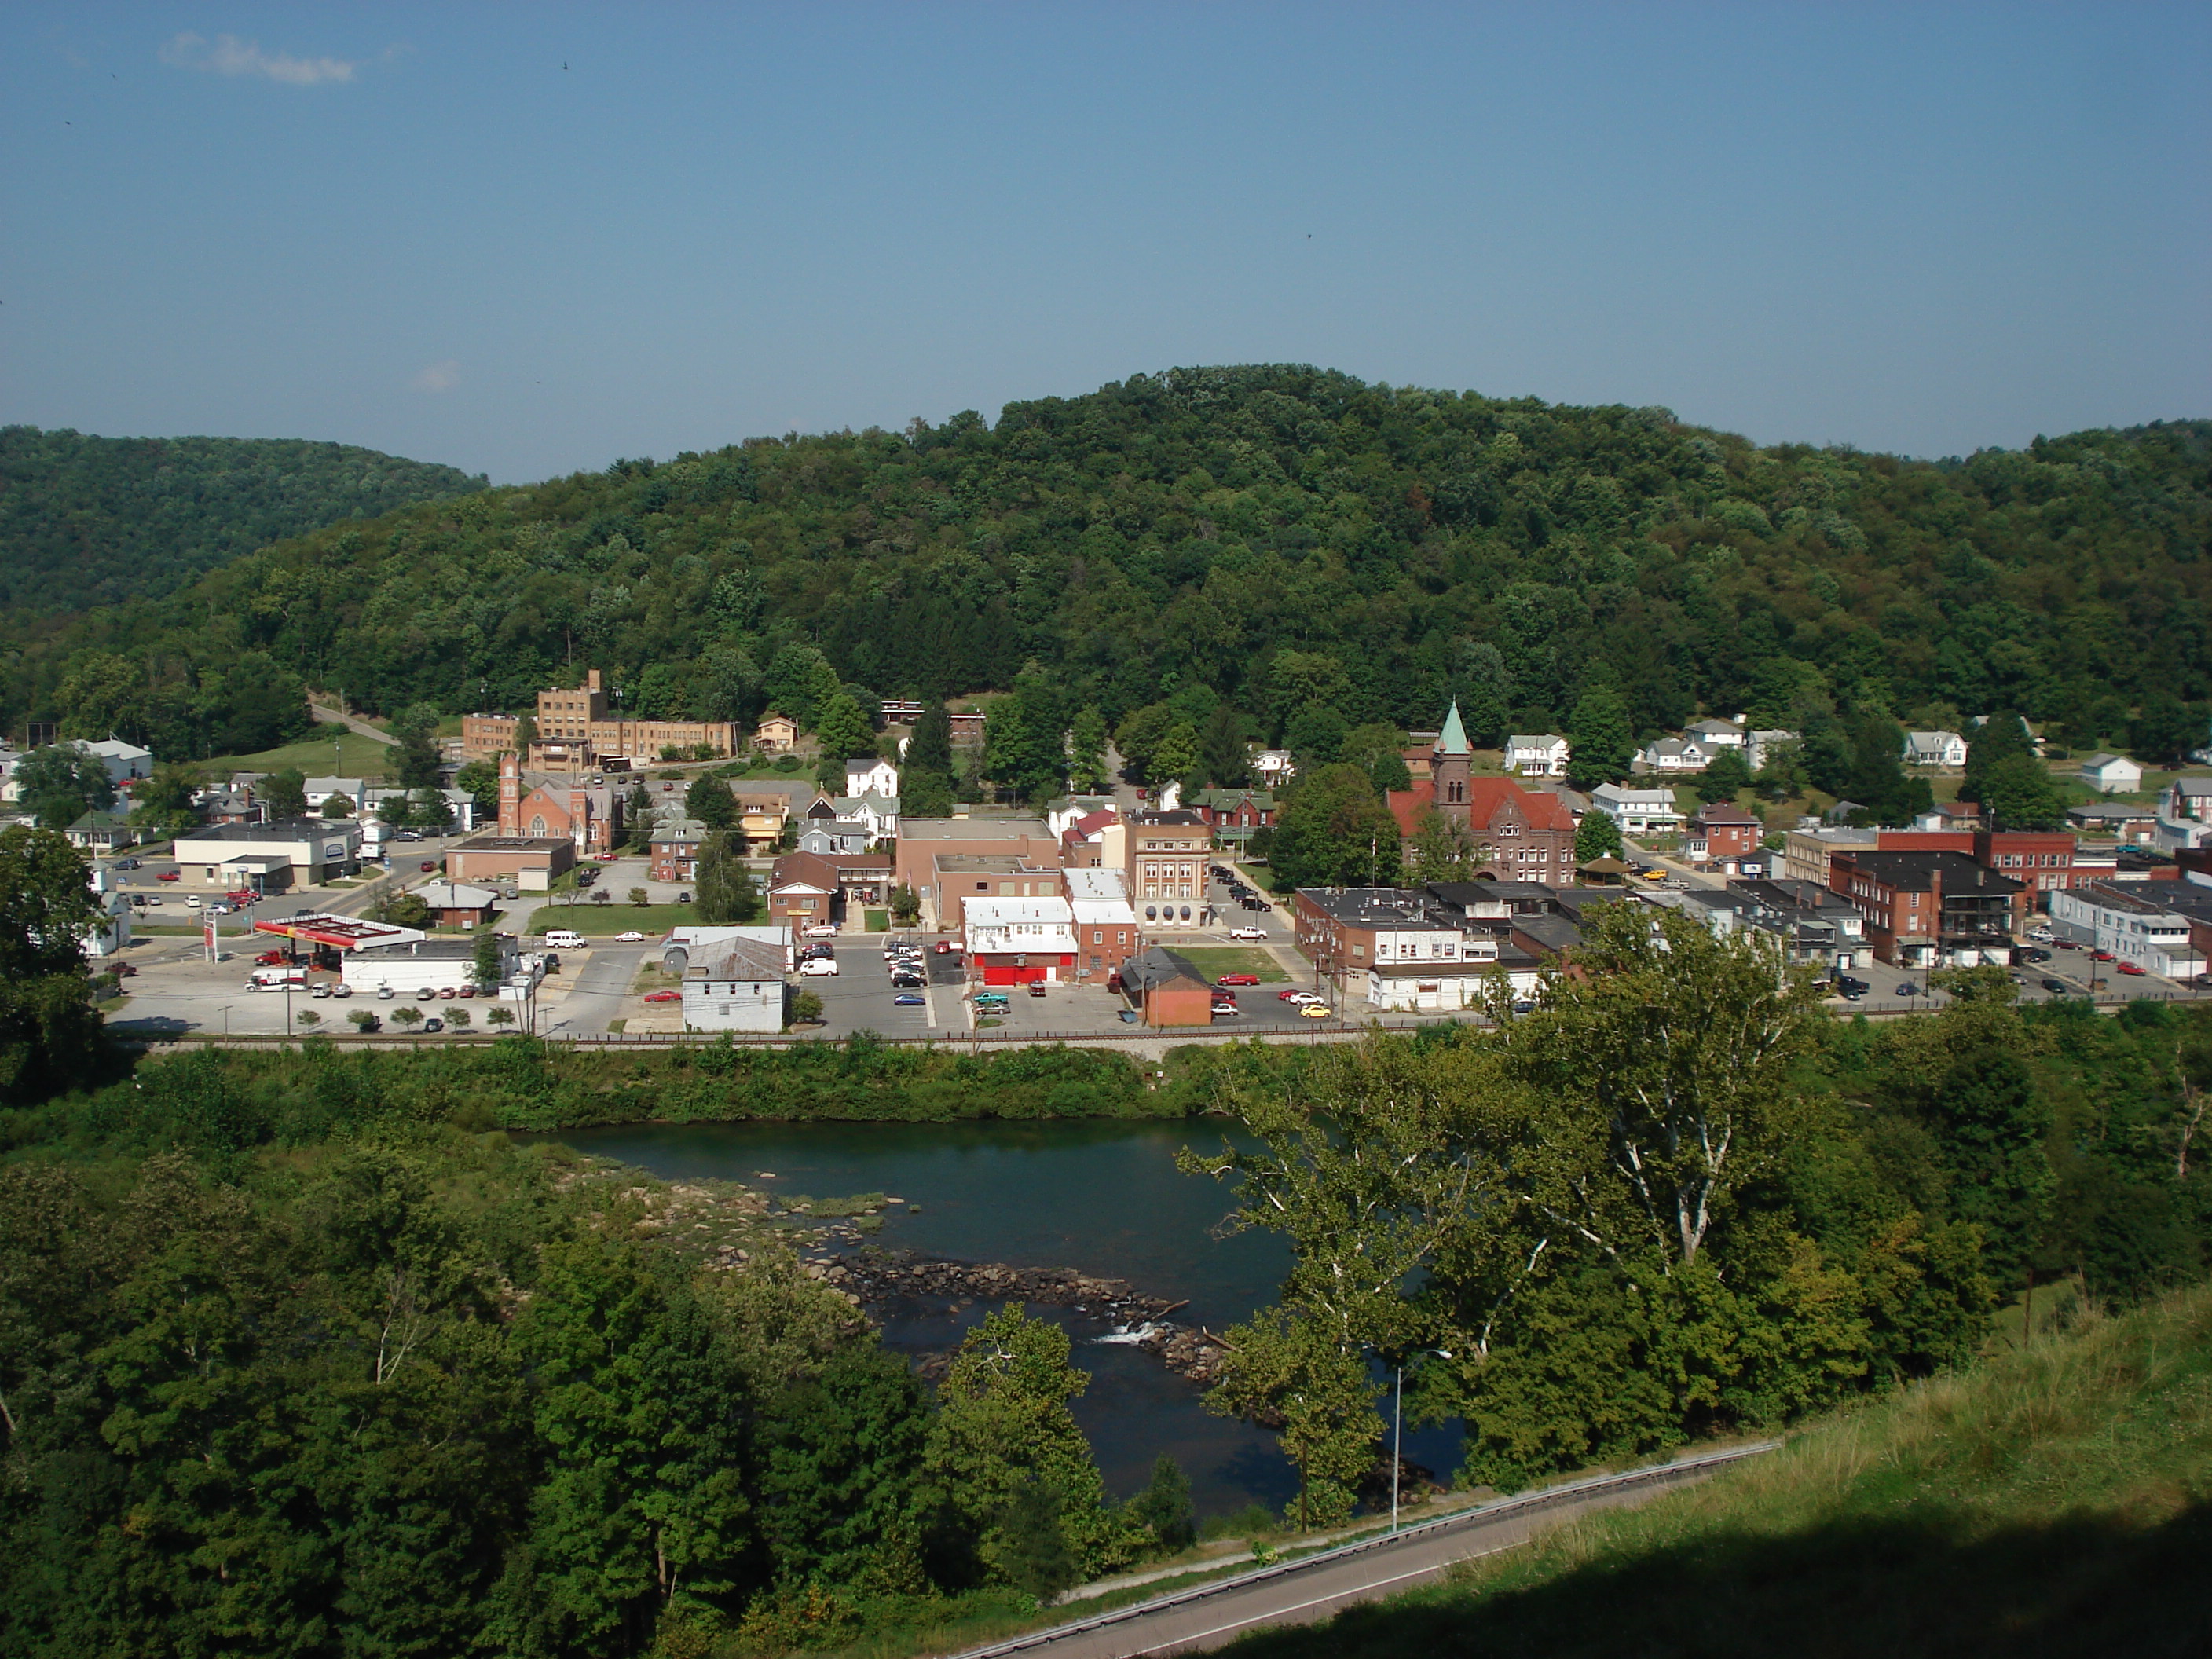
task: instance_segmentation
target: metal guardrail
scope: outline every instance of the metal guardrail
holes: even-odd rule
[[[952,1659],[1005,1659],[1070,1637],[1124,1624],[1165,1609],[1192,1604],[1256,1584],[1297,1575],[1320,1565],[1391,1547],[1406,1540],[1430,1537],[1554,1508],[1571,1508],[1594,1495],[1691,1480],[1718,1468],[1780,1449],[1784,1442],[1771,1440],[1611,1475],[1601,1476],[1499,1500],[1302,1557],[977,1648],[963,1650]],[[1191,1571],[1205,1571],[1203,1564],[1195,1564]]]

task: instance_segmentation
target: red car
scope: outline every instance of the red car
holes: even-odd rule
[[[642,1000],[648,1003],[664,1003],[681,1000],[681,993],[675,990],[662,990],[647,994]]]
[[[277,950],[271,950],[258,955],[254,959],[254,964],[258,966],[270,966],[283,964],[287,960],[284,952]]]
[[[1243,986],[1256,986],[1261,982],[1257,975],[1248,973],[1234,973],[1220,975],[1214,983],[1221,987]]]
[[[428,873],[434,872],[437,866],[434,860],[422,860],[420,865],[421,872]]]
[[[2117,971],[2122,975],[2132,976],[2147,976],[2147,970],[2135,963],[2124,961],[2118,963]]]
[[[1298,994],[1295,988],[1279,991],[1277,996],[1279,1000],[1288,1002],[1293,1000]]]
[[[2092,959],[2100,962],[2110,963],[2116,959],[2112,952],[2100,949],[2091,951]]]
[[[158,873],[156,878],[158,881],[167,882],[174,882],[179,880],[179,872],[173,870]]]

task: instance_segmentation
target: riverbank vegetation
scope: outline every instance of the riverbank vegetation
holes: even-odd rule
[[[2070,1325],[1969,1369],[1911,1385],[1883,1402],[1830,1417],[1776,1452],[1640,1510],[1595,1516],[1458,1570],[1449,1580],[1307,1629],[1253,1635],[1227,1650],[1243,1659],[1395,1659],[1405,1654],[1479,1651],[1498,1659],[1609,1659],[1628,1651],[1655,1659],[1766,1659],[1776,1653],[1889,1658],[2201,1653],[2212,1638],[2200,1566],[2212,1544],[2212,1291],[2202,1286],[2165,1294],[2116,1317],[2086,1310]]]
[[[1594,917],[1577,958],[1589,976],[1554,981],[1534,1012],[1488,1032],[1465,1030],[1310,1055],[1286,1087],[1267,1088],[1248,1057],[1223,1088],[1258,1149],[1186,1157],[1187,1167],[1236,1179],[1238,1220],[1285,1234],[1295,1260],[1278,1304],[1232,1330],[1218,1408],[1281,1425],[1302,1476],[1301,1514],[1318,1525],[1346,1516],[1382,1437],[1377,1368],[1405,1363],[1409,1412],[1466,1425],[1464,1479],[1511,1489],[1549,1472],[1650,1456],[1705,1435],[1763,1429],[1973,1363],[2000,1308],[2060,1279],[2094,1304],[2120,1306],[2202,1275],[2212,1240],[2212,1193],[2199,1133],[2212,1066],[2212,1012],[2142,1002],[2112,1021],[2065,1001],[2020,1008],[2001,969],[1958,974],[1942,1013],[1875,1027],[1825,1018],[1806,974],[1783,969],[1755,940],[1718,940],[1691,919],[1621,910]]]
[[[1066,1403],[1085,1386],[1060,1328],[1008,1307],[978,1327],[934,1391],[875,1341],[848,1299],[811,1274],[792,1246],[812,1218],[775,1214],[757,1198],[684,1193],[557,1146],[478,1133],[462,1093],[380,1088],[383,1077],[311,1042],[279,1080],[213,1050],[150,1066],[102,1091],[10,1116],[0,1193],[0,1644],[10,1654],[585,1655],[775,1653],[876,1631],[1017,1616],[1059,1588],[1184,1546],[1191,1531],[1187,1491],[1171,1469],[1130,1505],[1112,1504]]]

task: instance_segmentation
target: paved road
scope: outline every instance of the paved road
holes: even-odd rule
[[[388,733],[372,726],[365,721],[326,707],[310,703],[311,718],[317,722],[340,726],[349,731],[387,745],[396,745],[398,740]]]
[[[598,943],[583,953],[562,952],[562,977],[568,987],[560,1002],[549,1005],[541,999],[538,1025],[541,1034],[605,1033],[611,1020],[625,1013],[629,991],[647,952],[658,954],[657,940],[641,944]]]
[[[1438,1576],[1459,1562],[1498,1552],[1595,1510],[1640,1504],[1779,1443],[1771,1442],[1509,1498],[1384,1536],[969,1651],[960,1659],[1000,1659],[1001,1656],[1049,1655],[1054,1659],[1115,1659],[1209,1650],[1258,1627],[1319,1623],[1347,1606],[1386,1596]]]

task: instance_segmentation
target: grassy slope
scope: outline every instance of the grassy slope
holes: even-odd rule
[[[2173,1654],[2212,1651],[2212,1598],[2205,1594],[2212,1542],[2212,1288],[2198,1288],[2121,1318],[2102,1320],[1808,1431],[1781,1453],[1644,1510],[1600,1517],[1468,1570],[1451,1582],[1305,1630],[1255,1636],[1233,1649],[1246,1659],[1461,1653],[1571,1659],[1582,1656],[1708,1656]]]

